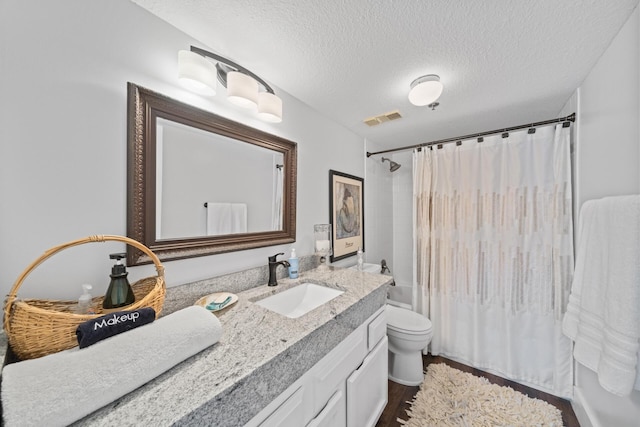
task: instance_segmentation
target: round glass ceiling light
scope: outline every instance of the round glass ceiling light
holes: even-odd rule
[[[216,92],[216,69],[214,64],[199,54],[186,50],[180,50],[178,57],[178,78],[180,83],[189,90],[196,93],[207,96],[214,96]]]
[[[282,100],[277,96],[269,92],[260,92],[258,95],[258,115],[260,119],[267,122],[278,123],[282,122]]]
[[[411,88],[408,97],[411,103],[417,106],[423,106],[431,104],[439,98],[443,90],[443,86],[438,75],[432,75],[426,75],[418,78],[411,83]]]
[[[231,71],[227,73],[227,96],[229,101],[243,108],[257,108],[258,100],[258,94],[259,86],[257,81],[252,77],[243,73],[235,71]]]

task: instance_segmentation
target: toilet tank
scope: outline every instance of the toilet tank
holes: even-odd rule
[[[388,300],[387,302],[393,305],[405,308],[411,309],[412,294],[412,290],[411,286],[390,286],[388,292]],[[381,265],[372,263],[363,263],[363,271],[368,273],[377,274],[381,274]],[[353,265],[350,269],[357,269],[357,265]]]
[[[365,263],[363,265],[363,271],[370,273],[379,274],[381,273],[381,264]]]
[[[366,272],[374,274],[380,274],[381,272],[381,265],[379,264],[367,263],[363,263],[363,271]],[[357,265],[354,265],[348,268],[355,270],[357,269]]]

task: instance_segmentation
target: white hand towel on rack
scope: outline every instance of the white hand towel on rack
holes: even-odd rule
[[[247,205],[243,203],[231,203],[231,233],[247,233]]]
[[[232,207],[231,203],[221,203],[207,202],[207,235],[224,235],[232,233]]]
[[[640,371],[637,367],[640,340],[640,195],[611,197],[589,201],[583,205],[580,217],[579,238],[574,278],[566,314],[563,320],[563,333],[575,341],[574,356],[577,361],[596,372],[601,386],[615,395],[627,396],[634,387],[640,390]]]

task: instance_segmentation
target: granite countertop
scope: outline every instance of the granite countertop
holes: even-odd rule
[[[238,426],[244,425],[381,307],[386,301],[387,284],[391,282],[390,276],[375,275],[352,270],[331,267],[324,271],[316,269],[301,273],[298,279],[280,279],[277,287],[260,286],[238,293],[238,302],[217,314],[223,326],[223,335],[219,342],[176,366],[150,382],[95,412],[73,425],[86,426],[137,425],[143,420],[146,425],[205,425]],[[296,319],[287,318],[255,304],[257,300],[304,282],[316,283],[343,290],[342,294],[327,303]]]

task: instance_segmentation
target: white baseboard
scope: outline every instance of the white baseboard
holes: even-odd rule
[[[604,427],[599,424],[597,419],[593,410],[588,402],[585,398],[580,387],[574,387],[574,398],[571,402],[572,409],[573,409],[576,416],[581,427]]]

